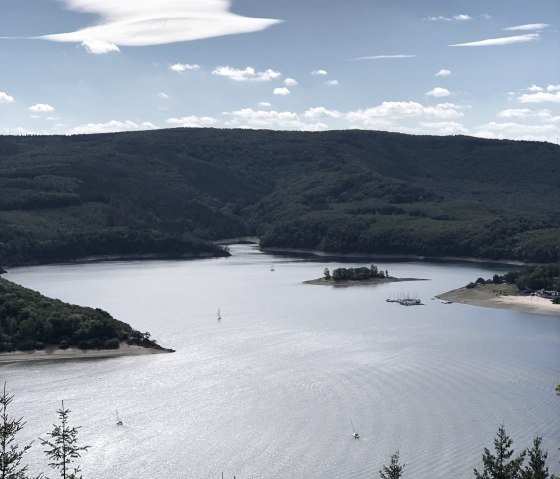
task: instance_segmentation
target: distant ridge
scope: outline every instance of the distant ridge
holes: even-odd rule
[[[256,235],[264,247],[299,248],[341,253],[408,254],[437,257],[451,256],[541,262],[560,261],[560,147],[548,143],[482,139],[462,136],[441,137],[358,130],[317,132],[206,129],[192,128],[92,135],[15,137],[0,135],[0,266],[72,260],[90,256],[203,256],[228,254],[211,242],[219,238]]]

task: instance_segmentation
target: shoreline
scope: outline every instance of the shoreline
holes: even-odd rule
[[[481,263],[502,265],[515,266],[531,266],[538,263],[530,263],[514,260],[465,257],[445,256],[439,257],[408,254],[393,254],[371,253],[345,253],[327,252],[316,250],[292,248],[272,247],[263,247],[259,246],[260,250],[267,253],[294,254],[304,254],[324,258],[349,258],[364,259],[402,261],[415,261],[413,260],[432,262],[454,262]]]
[[[148,348],[136,345],[130,345],[125,342],[117,349],[83,350],[76,348],[61,349],[47,348],[45,350],[23,351],[10,352],[0,353],[0,364],[16,362],[50,361],[57,360],[69,360],[98,359],[129,356],[157,354],[170,353],[175,351],[171,349],[159,348]]]
[[[388,278],[372,278],[364,280],[346,280],[336,281],[332,279],[328,280],[320,278],[304,281],[303,284],[319,285],[328,286],[342,287],[353,286],[365,285],[380,284],[384,284],[396,282],[417,281],[429,281],[428,279],[420,278],[396,278],[390,277]]]
[[[553,304],[549,299],[536,296],[521,295],[515,286],[511,285],[493,285],[488,285],[478,286],[468,289],[466,287],[458,288],[436,296],[438,299],[455,303],[481,307],[510,310],[528,313],[545,315],[560,316],[560,305]]]

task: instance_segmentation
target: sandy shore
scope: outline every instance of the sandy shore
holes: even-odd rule
[[[59,349],[47,349],[39,351],[24,352],[20,351],[9,353],[0,353],[0,364],[13,362],[42,361],[57,360],[80,359],[95,359],[137,355],[156,354],[172,352],[172,350],[162,349],[146,348],[135,345],[129,345],[126,343],[121,343],[120,349],[104,350],[83,350],[75,348],[69,348],[65,350]]]
[[[506,309],[537,314],[554,315],[560,315],[560,305],[553,304],[549,299],[533,296],[519,295],[517,289],[514,285],[495,285],[484,285],[469,289],[465,288],[460,288],[437,296],[439,299],[476,306],[501,309]]]
[[[395,282],[414,281],[424,281],[427,279],[411,278],[373,278],[365,280],[340,280],[342,281],[328,280],[321,278],[304,281],[304,284],[320,285],[331,286],[355,286],[373,284],[382,284]]]

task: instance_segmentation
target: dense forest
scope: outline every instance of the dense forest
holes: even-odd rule
[[[0,266],[63,261],[97,255],[207,256],[228,254],[212,242],[220,239],[256,235],[264,248],[301,248],[343,253],[380,253],[508,259],[542,263],[560,261],[560,147],[545,143],[489,140],[462,136],[437,137],[368,131],[295,132],[200,129],[194,128],[96,135],[0,137]]]
[[[41,349],[50,346],[59,347],[65,349],[72,346],[82,349],[118,349],[122,341],[147,347],[162,349],[150,337],[149,333],[142,333],[133,329],[129,324],[114,319],[109,313],[102,310],[68,304],[59,300],[47,298],[39,293],[0,278],[0,352]]]

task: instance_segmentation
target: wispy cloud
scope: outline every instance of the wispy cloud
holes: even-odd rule
[[[322,118],[339,118],[343,115],[341,113],[335,110],[330,110],[322,106],[320,107],[314,107],[309,109],[304,113],[304,117],[313,119]]]
[[[216,125],[221,120],[208,116],[201,116],[191,115],[187,116],[178,118],[169,118],[165,122],[176,127],[188,127],[192,128],[197,127],[208,127]]]
[[[446,16],[441,15],[437,16],[430,16],[426,18],[426,20],[433,21],[444,21],[448,22],[455,21],[467,21],[472,19],[473,18],[469,15],[465,14],[454,14],[456,15]]]
[[[263,107],[270,107],[273,105],[269,102],[261,101],[263,102],[258,102],[257,105]]]
[[[334,79],[333,80],[329,80],[325,81],[325,84],[329,86],[337,86],[341,83],[338,80]]]
[[[78,126],[69,131],[70,134],[87,134],[102,133],[127,131],[149,130],[157,128],[154,124],[147,122],[138,123],[128,120],[126,121],[112,120],[105,123],[90,123]]]
[[[352,61],[372,60],[389,59],[396,59],[413,58],[417,56],[418,55],[410,54],[394,54],[392,55],[383,55],[365,56],[353,58],[349,59]]]
[[[426,93],[427,96],[438,98],[446,97],[451,95],[450,91],[444,88],[440,87],[435,87],[435,88],[427,92]]]
[[[528,108],[517,108],[513,109],[508,109],[500,111],[497,116],[501,118],[514,119],[536,119],[549,122],[560,122],[560,115],[554,116],[549,109],[532,110]]]
[[[93,54],[99,55],[104,54],[115,52],[121,52],[118,46],[112,43],[101,40],[85,40],[80,44],[85,48],[88,53]]]
[[[267,28],[279,22],[278,20],[246,17],[230,12],[231,0],[206,0],[202,1],[190,0],[160,0],[156,2],[148,0],[62,0],[69,10],[93,14],[100,18],[95,25],[71,32],[46,35],[37,38],[59,42],[73,42],[82,43],[87,49],[86,42],[102,42],[116,46],[146,46],[196,40],[226,35],[254,32]]]
[[[35,113],[39,113],[50,112],[55,111],[55,108],[48,104],[43,104],[39,103],[27,108],[31,111]]]
[[[169,99],[170,97],[170,95],[164,92],[159,92],[158,95],[159,98],[165,100]]]
[[[285,87],[278,87],[273,90],[273,94],[279,96],[286,96],[290,94],[291,93],[289,89]]]
[[[225,123],[227,126],[239,128],[271,128],[294,129],[312,131],[324,130],[328,128],[327,124],[319,123],[309,123],[305,121],[295,112],[264,111],[260,110],[256,111],[250,108],[243,109],[231,112],[224,112],[223,115],[233,118]]]
[[[2,91],[0,91],[0,104],[5,104],[12,103],[15,101],[14,97]]]
[[[196,64],[189,64],[178,63],[171,65],[170,68],[173,71],[178,72],[182,72],[190,70],[196,70],[200,69],[200,65]]]
[[[560,91],[556,91],[554,94],[552,91],[543,92],[545,91],[539,91],[534,93],[529,93],[523,94],[518,97],[518,101],[522,103],[546,103],[544,102],[560,103]]]
[[[322,69],[316,69],[311,72],[311,75],[315,75],[324,76],[328,75],[328,72],[326,70]]]
[[[446,69],[441,69],[434,75],[437,77],[445,77],[450,76],[452,72],[450,70]]]
[[[298,81],[292,78],[287,78],[284,80],[284,84],[289,87],[292,87],[298,85]]]
[[[524,31],[541,30],[546,29],[546,28],[551,25],[544,23],[537,23],[533,24],[527,24],[509,27],[504,29],[504,30],[509,31]]]
[[[539,33],[532,33],[528,34],[506,37],[496,38],[477,41],[465,43],[450,45],[450,46],[455,47],[467,47],[490,46],[508,45],[512,44],[523,43],[539,40]]]
[[[277,78],[281,76],[281,73],[270,69],[260,72],[256,71],[254,68],[249,66],[244,69],[238,69],[228,66],[219,66],[211,73],[214,75],[226,77],[232,80],[241,82],[250,81],[269,81]]]

